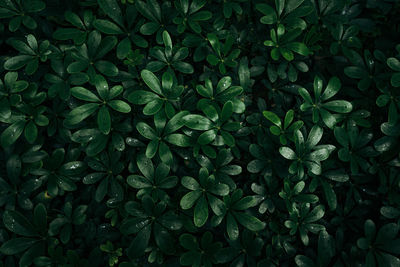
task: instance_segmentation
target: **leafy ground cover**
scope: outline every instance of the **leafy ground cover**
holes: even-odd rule
[[[183,0],[166,1],[145,0],[0,0],[0,220],[0,266],[233,266],[263,267],[268,266],[400,266],[400,153],[400,2],[395,0]]]

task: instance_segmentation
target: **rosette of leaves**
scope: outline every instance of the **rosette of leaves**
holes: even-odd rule
[[[340,0],[338,1],[326,1],[322,0],[322,1],[315,2],[313,12],[307,16],[307,22],[315,24],[320,24],[320,23],[326,27],[331,31],[333,31],[332,29],[339,24],[347,24],[349,20],[347,16],[344,16],[341,12],[344,10],[348,11],[351,7],[349,4],[347,7],[345,1]]]
[[[300,129],[304,124],[303,122],[299,120],[300,121],[293,122],[294,116],[294,111],[292,110],[288,110],[290,111],[287,111],[283,121],[283,126],[279,117],[274,113],[270,111],[264,111],[263,113],[264,117],[274,124],[274,125],[269,128],[271,133],[274,135],[279,136],[280,143],[283,145],[287,145],[287,140],[293,141],[293,134],[295,131]]]
[[[269,132],[265,130],[268,128],[269,124],[268,120],[264,117],[262,113],[267,107],[265,100],[259,97],[258,99],[257,97],[257,107],[259,112],[247,115],[245,120],[247,124],[243,123],[243,126],[240,131],[247,131],[246,128],[250,128],[251,132],[255,134],[257,138],[257,142],[258,144],[262,143],[265,138],[269,138]]]
[[[147,64],[146,68],[152,72],[157,72],[161,70],[167,66],[167,71],[175,70],[185,74],[191,74],[195,71],[192,65],[188,63],[182,61],[189,55],[189,51],[187,47],[182,47],[178,48],[173,46],[171,38],[168,32],[164,31],[162,35],[163,41],[165,48],[163,49],[157,46],[150,49],[150,56],[156,59],[156,61],[152,61]]]
[[[133,128],[129,121],[125,120],[123,121],[119,121],[114,123],[113,127],[108,135],[104,135],[99,129],[95,128],[85,128],[78,130],[71,135],[71,140],[82,145],[87,156],[92,157],[97,155],[103,151],[109,146],[117,151],[121,152],[125,150],[126,146],[125,145],[124,135],[133,131]]]
[[[391,85],[395,87],[400,87],[400,62],[397,58],[393,57],[391,57],[387,59],[387,65],[388,65],[390,69],[391,69],[396,72],[392,74],[391,79]],[[397,45],[396,47],[397,51],[400,51],[400,45]]]
[[[335,191],[336,186],[339,187],[340,183],[344,183],[348,181],[350,176],[346,173],[344,169],[330,169],[332,170],[327,170],[322,173],[322,175],[318,176],[311,175],[312,179],[309,187],[310,193],[314,193],[319,185],[322,187],[322,191],[324,195],[326,201],[331,211],[332,210],[336,210],[338,203],[337,199],[337,195]],[[328,161],[327,164],[328,166]]]
[[[123,62],[125,63],[123,64],[130,66],[130,67],[134,67],[142,64],[143,60],[145,56],[142,54],[141,53],[139,49],[135,49],[134,51],[132,50],[130,50]]]
[[[168,118],[172,118],[176,112],[175,110],[177,107],[176,103],[180,98],[185,88],[181,85],[177,85],[177,83],[170,72],[165,72],[162,76],[161,83],[155,74],[150,71],[145,69],[141,71],[141,76],[146,85],[150,88],[152,92],[143,90],[136,90],[129,94],[128,99],[130,102],[136,105],[146,105],[143,109],[143,114],[148,115],[154,115],[161,110],[166,114]]]
[[[33,30],[37,28],[37,23],[33,17],[31,17],[36,15],[34,14],[43,10],[46,6],[45,2],[36,0],[28,0],[24,1],[18,0],[2,0],[0,3],[0,20],[5,18],[10,19],[8,23],[8,28],[10,32],[15,32],[20,29],[21,23],[29,30]]]
[[[377,231],[375,223],[369,219],[364,222],[364,231],[365,237],[359,238],[357,241],[357,246],[361,249],[367,253],[365,260],[365,264],[368,266],[398,266],[400,263],[400,259],[395,256],[400,255],[400,240],[398,237],[399,228],[398,224],[393,223],[389,223],[384,225]]]
[[[249,196],[243,197],[243,191],[240,189],[236,189],[229,195],[223,197],[223,200],[226,207],[226,212],[222,215],[218,216],[214,216],[211,221],[212,226],[216,226],[220,224],[225,218],[226,226],[226,231],[230,240],[234,240],[238,239],[239,235],[239,228],[238,223],[249,230],[255,232],[261,231],[266,227],[266,223],[260,220],[256,217],[245,212],[247,210],[252,207],[255,207],[259,202],[258,196]]]
[[[292,187],[292,183],[286,178],[284,181],[284,185],[282,189],[279,193],[279,195],[284,201],[285,199],[286,207],[289,211],[291,211],[295,208],[294,204],[297,203],[303,204],[307,203],[310,204],[318,203],[319,199],[317,195],[310,193],[305,190],[306,186],[305,182],[304,181],[300,181],[295,184]]]
[[[169,197],[166,190],[174,188],[178,183],[178,176],[169,175],[170,170],[169,166],[163,163],[158,164],[155,169],[152,161],[143,154],[139,154],[137,158],[137,166],[140,171],[142,175],[133,174],[127,177],[127,184],[136,189],[139,189],[136,195],[138,199],[141,199],[143,196],[148,195],[152,197],[156,201],[160,200],[167,202]]]
[[[132,48],[132,44],[142,48],[146,48],[148,46],[148,42],[141,36],[137,32],[139,31],[139,27],[142,23],[137,23],[137,11],[134,5],[127,5],[125,9],[124,8],[125,13],[124,15],[117,1],[115,0],[101,0],[97,2],[101,8],[107,16],[113,20],[113,21],[102,19],[97,19],[93,22],[93,26],[102,33],[110,35],[117,35],[122,37],[122,40],[118,42],[116,50],[116,54],[118,59],[124,59],[128,55]]]
[[[148,36],[155,35],[157,43],[160,44],[163,42],[162,38],[162,34],[164,30],[169,30],[169,25],[176,12],[175,10],[171,8],[171,4],[166,2],[162,2],[161,7],[157,0],[148,0],[144,1],[140,0],[135,1],[135,6],[139,13],[149,21],[144,23],[140,28],[140,33]]]
[[[253,183],[251,185],[251,189],[260,199],[260,204],[258,210],[260,214],[264,214],[268,211],[270,213],[274,213],[277,206],[279,206],[279,202],[280,200],[277,193],[279,189],[279,185],[276,178],[272,176],[265,176],[259,180],[262,180],[261,184]]]
[[[330,235],[325,229],[319,232],[318,240],[317,253],[317,258],[315,262],[311,258],[304,255],[296,255],[295,259],[294,259],[297,266],[301,267],[324,266],[329,265],[332,259],[335,255],[336,249],[334,237]],[[335,264],[341,264],[340,260],[336,260]],[[336,236],[337,239],[340,240],[340,236]]]
[[[338,150],[338,156],[340,160],[346,162],[350,162],[350,169],[353,174],[358,174],[360,167],[364,172],[368,172],[368,170],[371,166],[369,159],[377,156],[380,154],[371,146],[366,146],[373,139],[373,134],[370,130],[366,129],[359,130],[357,126],[353,121],[349,121],[346,126],[346,128],[342,127],[335,127],[334,132],[335,137],[338,143],[343,147]]]
[[[247,166],[247,170],[251,173],[260,173],[264,177],[268,177],[272,176],[272,174],[274,167],[273,157],[274,155],[274,146],[269,143],[267,138],[264,138],[262,145],[258,144],[250,144],[249,149],[250,154],[255,158],[249,162]]]
[[[297,207],[293,207],[289,212],[289,220],[284,221],[284,225],[290,230],[290,235],[294,235],[298,232],[301,240],[304,245],[307,246],[309,245],[309,239],[308,232],[313,232],[311,233],[317,234],[321,231],[325,230],[325,227],[322,225],[317,223],[325,214],[324,205],[319,205],[310,210],[310,203],[302,203]]]
[[[175,3],[175,8],[179,11],[179,15],[174,18],[173,22],[178,25],[177,29],[178,33],[182,34],[188,26],[196,33],[201,33],[202,29],[201,27],[200,22],[210,20],[213,14],[209,11],[201,10],[207,2],[206,0],[194,0],[190,2],[189,0],[176,0]]]
[[[196,159],[200,166],[207,168],[208,172],[212,174],[216,179],[219,182],[226,184],[230,187],[230,191],[236,189],[236,184],[230,176],[234,176],[239,175],[242,171],[241,166],[234,164],[230,164],[234,159],[234,158],[230,149],[220,149],[213,163],[207,156],[199,155]]]
[[[387,106],[388,110],[388,122],[394,122],[398,119],[398,115],[400,112],[400,95],[396,95],[396,91],[394,88],[386,87],[386,86],[382,88],[378,87],[379,90],[382,94],[377,97],[375,101],[378,107],[383,107]]]
[[[319,122],[321,117],[325,125],[332,129],[337,121],[335,117],[331,112],[342,113],[348,113],[352,111],[352,105],[349,101],[343,100],[333,100],[327,101],[337,94],[340,90],[341,84],[340,80],[336,77],[332,77],[329,81],[324,91],[322,93],[323,85],[323,81],[319,76],[315,76],[313,86],[314,90],[314,101],[308,91],[304,88],[299,88],[298,91],[300,95],[304,100],[305,102],[300,106],[300,110],[305,111],[312,110],[312,121],[315,123]]]
[[[281,55],[285,60],[290,61],[294,60],[294,53],[304,56],[309,56],[310,52],[305,43],[293,41],[302,33],[297,28],[290,30],[286,32],[284,27],[281,23],[276,30],[271,28],[270,33],[270,40],[264,41],[264,45],[268,47],[273,47],[270,53],[271,58],[276,61],[280,59]]]
[[[230,120],[233,113],[233,105],[232,101],[228,101],[223,106],[222,110],[218,110],[212,106],[206,105],[202,106],[202,111],[206,116],[195,114],[189,114],[183,117],[182,119],[186,127],[194,130],[203,131],[203,133],[199,135],[197,139],[197,143],[201,146],[203,151],[206,150],[202,147],[211,144],[219,146],[223,145],[227,145],[232,148],[235,144],[235,139],[230,132],[234,132],[240,129],[240,122]]]
[[[53,32],[53,38],[57,40],[61,40],[63,41],[72,39],[76,45],[82,45],[86,41],[88,34],[93,28],[93,22],[95,18],[93,12],[90,10],[85,10],[81,16],[67,9],[64,14],[65,20],[75,27],[59,28]]]
[[[209,52],[208,42],[207,38],[205,38],[200,34],[195,34],[187,32],[185,33],[185,37],[182,41],[182,44],[186,47],[194,49],[193,56],[193,61],[196,62],[200,62],[204,60],[208,54]]]
[[[262,3],[256,5],[256,9],[264,15],[260,18],[260,22],[264,24],[270,25],[275,24],[278,26],[283,25],[289,29],[298,28],[299,33],[307,28],[307,22],[302,18],[308,15],[314,11],[314,8],[312,4],[306,1],[302,0],[298,0],[280,1],[276,0],[275,3],[275,8],[274,8],[267,4]]]
[[[224,1],[223,2],[223,14],[226,19],[227,19],[231,18],[232,14],[233,13],[234,13],[238,16],[241,16],[243,12],[243,10],[240,3],[243,3],[247,1],[245,0],[226,0]]]
[[[24,132],[25,139],[29,144],[33,144],[37,139],[39,130],[37,126],[42,127],[49,125],[49,120],[46,115],[42,114],[46,111],[47,107],[41,104],[45,101],[46,95],[44,92],[37,93],[38,88],[36,84],[31,84],[29,89],[30,93],[30,99],[26,99],[28,103],[21,102],[15,106],[15,111],[9,119],[5,121],[7,124],[11,124],[3,131],[0,137],[1,144],[4,148],[8,147],[16,142]]]
[[[44,77],[46,81],[50,83],[48,91],[48,97],[53,98],[59,96],[60,99],[65,100],[69,100],[71,93],[71,85],[74,86],[82,85],[89,81],[89,76],[85,73],[81,72],[72,74],[68,74],[67,70],[67,66],[69,65],[71,59],[69,60],[66,59],[64,60],[51,60],[51,67],[55,74],[51,73],[46,73]]]
[[[380,129],[381,131],[385,136],[382,137],[375,141],[374,146],[374,147],[377,151],[381,153],[384,152],[389,152],[396,154],[396,151],[400,134],[400,120],[396,119],[398,120],[390,122],[385,122],[380,125]]]
[[[122,248],[120,248],[114,249],[114,244],[112,243],[108,240],[105,244],[101,244],[100,247],[100,249],[108,254],[109,254],[109,258],[108,263],[111,267],[117,264],[118,264],[119,258],[120,257],[123,255],[122,250]]]
[[[370,87],[373,82],[376,84],[383,83],[386,75],[382,70],[386,59],[385,55],[379,50],[375,50],[373,56],[369,50],[364,50],[364,55],[363,59],[357,52],[353,51],[352,50],[351,55],[349,58],[353,66],[349,66],[344,68],[344,73],[349,77],[358,80],[357,87],[362,91],[364,91]]]
[[[219,258],[221,263],[231,262],[229,266],[257,266],[257,257],[260,256],[264,243],[263,239],[259,236],[252,232],[246,229],[245,228],[240,238],[233,240],[228,240],[230,246],[226,248],[221,249]]]
[[[287,79],[291,82],[293,82],[297,81],[299,71],[303,73],[309,72],[309,68],[307,64],[303,61],[296,58],[291,61],[283,61],[278,63],[280,64],[273,64],[272,62],[267,65],[267,72],[269,79],[271,82],[275,82],[278,78],[283,80]]]
[[[110,203],[114,203],[123,200],[124,196],[124,190],[120,182],[123,178],[122,179],[121,173],[125,167],[123,163],[120,161],[121,153],[117,151],[109,151],[109,153],[103,152],[97,157],[87,159],[87,165],[94,171],[89,173],[83,177],[83,183],[87,185],[98,183],[97,187],[95,191],[94,196],[95,201],[100,202],[103,200],[106,195],[107,195],[111,198],[107,201]],[[94,189],[94,186],[91,187]]]
[[[123,87],[120,85],[113,86],[110,90],[106,80],[100,75],[96,75],[94,81],[96,89],[98,95],[83,87],[75,87],[71,88],[71,95],[80,100],[89,102],[91,103],[84,104],[74,108],[69,112],[64,121],[64,126],[72,126],[78,124],[89,117],[94,113],[97,112],[97,122],[98,128],[103,134],[107,135],[110,133],[112,125],[112,118],[110,112],[110,108],[120,113],[128,113],[131,111],[131,107],[125,101],[116,99],[123,91]]]
[[[183,196],[180,201],[180,205],[183,210],[191,209],[194,205],[194,212],[193,219],[195,227],[202,227],[207,222],[209,215],[209,206],[216,216],[222,216],[225,212],[224,202],[219,197],[229,195],[229,186],[217,181],[214,175],[210,175],[206,168],[202,167],[199,171],[198,179],[188,176],[183,176],[181,180],[182,185],[190,191]]]
[[[12,114],[11,107],[13,107],[22,102],[22,98],[21,93],[28,88],[29,84],[26,80],[18,80],[18,72],[7,72],[4,76],[4,83],[0,79],[0,120],[2,121],[6,120],[10,118]]]
[[[167,123],[167,119],[164,113],[157,113],[154,117],[154,121],[155,129],[154,129],[146,123],[142,121],[137,123],[136,128],[139,133],[145,138],[150,140],[146,148],[145,154],[147,158],[152,158],[158,153],[161,161],[168,165],[172,164],[174,159],[169,144],[174,145],[178,147],[190,147],[192,143],[191,138],[183,134],[176,132],[184,126],[184,122],[183,118],[189,113],[186,111],[182,111],[173,116]]]
[[[118,75],[119,71],[115,64],[107,60],[103,59],[105,55],[111,51],[117,44],[117,38],[114,36],[107,36],[103,39],[101,35],[97,30],[93,30],[88,34],[88,38],[84,44],[78,46],[74,46],[70,53],[71,56],[74,60],[74,62],[70,63],[67,68],[67,72],[70,74],[79,73],[85,71],[89,76],[91,82],[93,83],[95,79],[96,75],[96,70],[102,74],[108,77],[112,77]]]
[[[309,172],[316,175],[320,175],[322,171],[321,161],[328,159],[329,155],[336,147],[332,145],[317,145],[320,141],[322,137],[323,133],[323,128],[317,125],[314,125],[309,133],[306,141],[304,140],[304,136],[300,130],[295,131],[294,135],[295,147],[295,152],[289,147],[281,147],[279,150],[280,154],[285,158],[293,161],[289,167],[289,173],[297,175],[299,179],[303,179],[305,174],[304,169],[306,166]]]
[[[49,40],[40,41],[39,44],[35,36],[29,33],[26,37],[26,43],[20,40],[12,38],[8,39],[7,42],[10,46],[19,51],[19,55],[12,57],[8,59],[4,62],[4,69],[13,71],[18,70],[24,67],[24,71],[29,75],[33,74],[37,71],[39,64],[39,58],[41,62],[47,61],[48,57],[52,52],[49,48],[50,44]]]
[[[55,197],[59,195],[63,195],[65,191],[74,191],[78,188],[75,183],[80,180],[80,175],[86,168],[86,164],[83,162],[78,160],[79,156],[79,150],[75,149],[69,150],[68,149],[67,154],[63,147],[53,150],[52,154],[43,160],[43,167],[30,172],[34,175],[39,176],[39,180],[43,183],[47,184],[47,192],[50,197]]]
[[[121,232],[125,235],[135,235],[126,252],[130,258],[134,259],[144,254],[150,242],[150,240],[155,243],[162,252],[168,254],[173,254],[175,251],[175,246],[171,245],[175,243],[175,241],[171,231],[177,231],[182,227],[182,223],[177,215],[171,210],[166,210],[167,206],[165,202],[156,202],[148,195],[144,195],[140,202],[128,201],[125,205],[125,210],[130,216],[123,220],[120,227]]]
[[[206,78],[204,85],[197,85],[196,88],[197,93],[203,97],[198,101],[197,105],[198,109],[205,106],[212,105],[216,107],[229,101],[233,101],[233,113],[243,113],[245,109],[245,106],[242,100],[238,98],[243,92],[243,88],[240,86],[232,86],[232,78],[229,76],[223,76],[218,82],[215,89],[210,79]]]
[[[7,161],[5,165],[6,173],[6,178],[4,179],[0,177],[0,206],[10,210],[14,210],[17,206],[25,210],[30,210],[34,208],[34,203],[31,199],[32,193],[36,191],[41,186],[42,182],[38,179],[32,179],[29,175],[25,180],[22,176],[22,162],[21,157],[17,154],[13,154],[9,156]]]
[[[50,236],[59,236],[60,240],[63,244],[67,244],[70,240],[73,233],[73,226],[78,227],[84,223],[86,219],[87,215],[85,214],[87,210],[88,206],[86,205],[79,205],[74,209],[71,202],[69,201],[65,203],[63,210],[63,214],[58,214],[57,217],[50,222],[48,232]]]
[[[362,45],[360,40],[357,36],[359,32],[359,29],[357,25],[351,25],[345,28],[343,24],[339,23],[334,27],[332,27],[331,34],[335,40],[335,41],[331,43],[330,47],[330,51],[333,55],[337,55],[341,49],[343,54],[347,56],[354,52],[353,48],[361,49]]]
[[[199,241],[197,239],[194,235],[186,233],[182,234],[179,238],[179,242],[182,247],[186,250],[180,257],[180,264],[183,266],[201,266],[210,267],[220,262],[218,260],[220,257],[219,253],[222,247],[222,242],[213,242],[213,236],[211,232],[207,231],[202,236]]]
[[[0,252],[6,255],[16,255],[21,253],[19,260],[19,266],[30,266],[33,262],[35,258],[44,255],[47,247],[55,246],[56,242],[54,238],[47,236],[47,211],[44,205],[41,203],[36,205],[33,212],[32,221],[19,212],[17,211],[6,210],[3,214],[3,223],[6,229],[15,234],[16,236],[4,242],[0,248]]]
[[[211,45],[213,52],[207,56],[207,62],[213,66],[217,66],[221,74],[226,74],[227,72],[226,66],[233,68],[237,66],[238,64],[236,60],[239,56],[241,51],[237,48],[232,50],[234,42],[232,35],[228,35],[225,40],[225,44],[222,44],[216,34],[212,33],[207,34],[207,38]]]

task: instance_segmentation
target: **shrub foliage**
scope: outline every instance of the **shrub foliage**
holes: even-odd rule
[[[252,266],[400,266],[400,138],[400,3],[395,0],[176,0],[168,1],[146,0],[0,0],[0,208],[0,266]]]

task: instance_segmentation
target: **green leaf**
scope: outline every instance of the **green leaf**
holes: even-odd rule
[[[344,73],[351,78],[357,79],[361,79],[368,75],[365,70],[359,67],[354,66],[344,67]]]
[[[280,154],[285,158],[291,160],[295,160],[297,158],[296,154],[291,148],[287,147],[281,147],[279,150]]]
[[[162,95],[161,85],[159,79],[151,72],[145,69],[141,71],[141,76],[143,80],[149,88],[157,94],[160,95]]]
[[[21,135],[25,127],[26,122],[23,120],[19,121],[18,121],[12,124],[2,132],[1,137],[1,144],[3,147],[7,147],[11,145],[16,142],[16,141]]]
[[[91,115],[98,109],[99,105],[100,104],[94,103],[88,103],[90,104],[85,104],[74,109],[67,115],[65,122],[72,125],[80,123],[82,121]]]
[[[228,120],[231,116],[233,112],[233,105],[232,101],[229,101],[225,103],[222,109],[220,120],[221,123],[223,123]]]
[[[138,90],[133,92],[128,96],[128,101],[129,101],[134,104],[139,105],[147,104],[148,103],[160,97],[157,96],[157,95],[151,92],[146,91],[142,90]]]
[[[274,124],[280,128],[282,127],[280,118],[274,113],[269,111],[263,111],[263,114],[265,118],[266,118]]]
[[[6,210],[3,215],[3,222],[5,227],[10,231],[19,235],[30,237],[36,236],[38,235],[35,229],[35,228],[27,218],[26,218],[20,213],[16,211]]]
[[[71,88],[71,94],[76,98],[84,101],[93,102],[101,102],[101,100],[94,94],[90,91],[85,88],[81,87],[75,87]]]
[[[321,97],[321,100],[324,101],[331,98],[332,97],[337,94],[341,86],[341,84],[340,80],[336,77],[332,77],[329,81],[327,86],[324,92]]]
[[[107,20],[97,19],[96,19],[93,24],[94,27],[98,30],[106,34],[122,34],[124,33],[119,26]]]
[[[164,140],[170,143],[180,147],[187,147],[191,146],[191,141],[190,137],[187,136],[182,134],[170,134],[164,138]]]
[[[189,114],[191,115],[187,115],[184,117],[182,119],[185,125],[186,126],[192,129],[197,130],[203,130],[203,131],[211,129],[211,128],[213,125],[213,123],[207,118],[203,116],[194,114]]]
[[[200,185],[194,178],[187,176],[183,176],[181,180],[182,185],[186,188],[190,190],[196,190],[200,189]]]
[[[43,203],[40,203],[35,207],[34,212],[34,217],[33,219],[35,226],[41,229],[42,233],[45,232],[46,232],[47,224],[47,212],[46,208]]]
[[[111,117],[108,109],[106,106],[102,106],[99,110],[97,118],[97,121],[99,129],[102,133],[106,134],[106,135],[110,133],[111,127]]]
[[[308,56],[309,52],[308,48],[307,47],[304,43],[296,42],[291,42],[286,45],[287,48],[296,53],[304,56]]]
[[[38,134],[38,130],[34,122],[33,121],[29,121],[26,125],[24,131],[26,140],[31,144],[36,140]]]
[[[239,231],[237,223],[235,219],[231,214],[232,213],[228,213],[226,219],[226,227],[229,239],[234,240],[238,239],[239,233]]]
[[[181,200],[180,201],[180,205],[182,209],[187,210],[185,209],[190,209],[201,196],[202,194],[202,192],[198,190],[190,192],[183,196]]]
[[[352,111],[352,105],[350,102],[343,100],[335,100],[333,101],[327,102],[322,105],[325,108],[331,111],[341,113],[348,113]]]
[[[396,73],[392,75],[391,80],[391,85],[395,87],[400,87],[400,73]]]
[[[135,237],[132,241],[130,245],[127,250],[127,254],[129,258],[134,259],[139,257],[143,255],[148,245],[150,239],[151,231],[151,225],[147,225],[142,228],[142,229]]]
[[[265,16],[261,17],[260,22],[264,24],[272,24],[276,22],[277,18],[275,10],[270,6],[266,4],[257,4],[256,7],[257,10],[264,14],[264,15]]]
[[[108,103],[108,104],[110,107],[116,111],[123,113],[127,113],[131,112],[131,108],[130,105],[125,102],[121,100],[113,100],[109,102]]]
[[[179,242],[183,248],[190,250],[197,250],[199,246],[196,239],[193,235],[187,233],[183,233],[179,238]]]
[[[195,226],[200,227],[202,227],[206,222],[208,218],[208,204],[206,199],[205,196],[202,196],[197,202],[194,211],[194,222]]]
[[[0,248],[0,252],[6,255],[13,255],[17,254],[26,250],[35,244],[38,240],[33,238],[29,238],[22,237],[18,238],[15,238],[8,241],[4,242]]]
[[[257,218],[246,213],[242,212],[235,212],[234,214],[239,223],[251,231],[255,231],[254,232],[263,230],[265,228],[266,224],[266,223],[261,221]]]
[[[148,188],[152,187],[151,181],[142,176],[136,175],[131,175],[127,177],[127,184],[136,189]]]
[[[330,184],[324,181],[321,181],[321,183],[326,199],[327,202],[330,209],[331,210],[335,210],[337,207],[337,198],[335,192]]]
[[[99,0],[97,1],[101,9],[111,18],[120,25],[123,25],[123,18],[122,13],[117,1],[115,0]]]
[[[136,126],[136,128],[141,135],[148,139],[152,140],[157,138],[158,136],[154,130],[147,124],[143,122],[139,122]]]
[[[314,125],[310,131],[310,132],[307,139],[306,146],[308,148],[312,148],[317,145],[320,141],[323,135],[323,128],[319,127],[318,125]]]
[[[108,61],[102,60],[100,60],[95,62],[95,67],[103,74],[110,77],[117,76],[119,72],[118,68],[112,63]]]
[[[306,102],[307,103],[313,103],[312,99],[310,95],[306,89],[304,88],[299,88],[298,91],[300,95]]]
[[[309,258],[303,255],[296,255],[295,260],[296,265],[299,267],[311,267],[315,266],[314,262]]]
[[[144,107],[143,112],[144,115],[153,115],[160,111],[164,103],[164,101],[159,98],[157,98],[151,101]]]
[[[391,69],[395,71],[400,72],[400,61],[396,58],[392,57],[387,59],[387,64]]]
[[[245,197],[240,200],[233,205],[233,208],[237,210],[246,210],[257,205],[258,203],[256,197],[252,196],[248,196],[246,197]]]
[[[5,61],[4,66],[5,69],[8,70],[17,70],[21,68],[27,64],[33,59],[32,56],[26,55],[17,55],[19,56],[12,57]]]

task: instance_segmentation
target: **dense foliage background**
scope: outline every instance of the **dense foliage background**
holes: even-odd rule
[[[0,266],[308,266],[400,266],[400,193],[400,60],[400,2],[395,0],[194,0],[157,1],[153,0],[92,0],[78,1],[0,0],[0,144]]]

